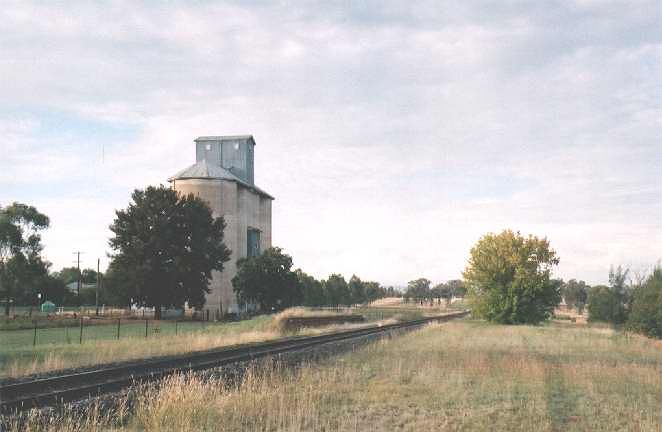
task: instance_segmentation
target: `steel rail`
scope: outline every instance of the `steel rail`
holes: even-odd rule
[[[134,384],[156,380],[177,372],[198,371],[314,347],[327,343],[350,340],[356,338],[401,329],[414,328],[430,322],[446,321],[468,315],[468,311],[454,313],[400,323],[369,327],[314,336],[305,336],[215,349],[183,355],[160,357],[120,364],[87,371],[69,373],[64,375],[42,378],[0,386],[0,414],[10,414],[29,409],[56,405],[118,391]]]

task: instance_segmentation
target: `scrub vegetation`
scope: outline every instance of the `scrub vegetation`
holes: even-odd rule
[[[33,420],[33,427],[54,430],[165,430],[188,431],[221,430],[305,431],[316,430],[442,430],[583,431],[619,430],[656,431],[662,429],[662,342],[637,336],[629,336],[610,329],[581,326],[507,326],[468,321],[460,321],[429,326],[417,332],[371,344],[350,354],[329,359],[320,365],[309,365],[293,370],[257,366],[238,384],[199,380],[192,376],[175,376],[139,393],[134,412],[112,416],[95,409],[85,418],[68,418],[45,425]]]

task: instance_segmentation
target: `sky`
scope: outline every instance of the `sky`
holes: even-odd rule
[[[554,275],[604,284],[611,265],[626,265],[638,271],[651,267],[662,257],[662,1],[473,1],[135,2],[9,2],[0,3],[0,206],[16,201],[32,204],[51,218],[51,227],[44,234],[44,253],[55,269],[72,265],[79,250],[83,267],[107,266],[109,230],[115,210],[127,207],[133,189],[166,183],[168,177],[195,162],[194,137],[208,135],[252,134],[255,138],[255,183],[276,197],[273,206],[273,243],[292,255],[296,266],[320,278],[335,272],[397,286],[422,276],[437,282],[461,277],[472,246],[484,234],[508,229],[547,238],[561,259]]]

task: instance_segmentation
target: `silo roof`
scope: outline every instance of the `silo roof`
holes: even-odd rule
[[[247,141],[249,140],[253,142],[254,146],[256,144],[253,135],[228,135],[226,136],[201,136],[194,139],[195,142],[202,141],[235,141],[233,140]]]
[[[274,199],[274,197],[257,187],[249,184],[244,181],[227,169],[214,164],[208,164],[206,160],[202,160],[182,170],[168,179],[169,183],[175,180],[194,179],[215,179],[233,181],[245,187],[271,199]]]

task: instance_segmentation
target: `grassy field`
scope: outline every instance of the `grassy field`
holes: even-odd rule
[[[347,355],[330,359],[322,364],[306,366],[296,370],[254,371],[240,385],[227,387],[218,382],[203,382],[188,376],[174,377],[141,394],[135,413],[125,415],[121,426],[98,412],[85,419],[68,420],[51,426],[52,430],[98,430],[111,427],[125,430],[172,431],[230,430],[292,431],[327,430],[395,430],[410,431],[433,430],[581,431],[662,431],[662,342],[623,334],[604,329],[554,324],[540,327],[488,325],[480,322],[458,321],[428,327],[415,333],[376,343]]]
[[[208,349],[214,347],[272,339],[281,335],[270,329],[271,318],[267,316],[260,316],[250,320],[228,323],[179,322],[176,336],[174,322],[160,322],[158,333],[154,332],[155,325],[152,321],[148,330],[148,338],[145,338],[145,322],[122,322],[120,330],[122,339],[116,340],[117,327],[112,325],[101,325],[84,327],[83,344],[79,344],[79,328],[54,328],[41,330],[38,335],[38,345],[33,347],[33,332],[29,330],[5,331],[0,333],[3,340],[0,346],[0,378],[16,377],[34,373],[48,372],[65,368],[91,365],[95,364]],[[65,340],[65,332],[70,336],[70,344]]]
[[[28,346],[50,344],[79,344],[81,339],[80,319],[75,321],[72,326],[48,327],[38,327],[36,334],[36,340],[34,329],[0,331],[0,336],[3,342],[0,348],[0,360],[5,352]],[[145,320],[134,320],[124,319],[119,322],[119,338],[151,337],[177,334],[203,330],[206,326],[217,324],[198,321],[147,321],[147,326]],[[108,320],[108,324],[92,324],[88,322],[84,322],[82,333],[83,342],[106,340],[116,340],[118,336],[118,320]]]
[[[118,361],[197,351],[236,344],[270,340],[291,334],[276,324],[278,316],[260,316],[250,320],[228,323],[179,322],[176,327],[174,321],[149,321],[145,338],[145,321],[122,320],[120,327],[120,337],[117,341],[117,325],[86,325],[83,330],[83,343],[80,344],[80,327],[39,328],[37,332],[36,345],[34,345],[34,330],[0,331],[0,378],[9,378],[73,367],[85,366]],[[402,320],[418,318],[423,315],[415,310],[375,310],[364,308],[353,311],[366,315],[367,323],[398,319]],[[319,329],[303,329],[298,334],[311,334],[353,327],[358,325],[338,325]],[[301,314],[336,314],[338,311],[308,311],[298,307],[294,312]]]

